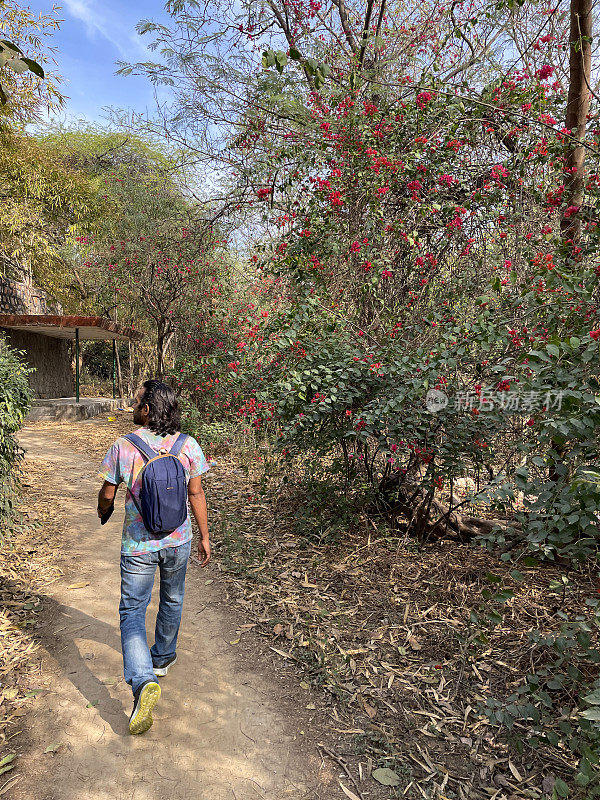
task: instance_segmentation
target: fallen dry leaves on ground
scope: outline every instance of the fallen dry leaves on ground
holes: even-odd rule
[[[38,461],[25,461],[22,466],[22,495],[20,507],[21,520],[14,531],[0,542],[0,796],[9,796],[10,789],[18,782],[18,774],[11,771],[19,764],[15,749],[23,719],[39,694],[44,690],[36,685],[38,616],[41,610],[40,593],[62,574],[55,558],[61,543],[61,512],[60,497],[51,488],[54,469],[50,462]]]
[[[451,542],[419,547],[366,529],[346,533],[338,544],[313,545],[286,524],[285,504],[272,497],[256,502],[257,481],[238,479],[233,492],[230,477],[236,465],[223,463],[207,490],[219,513],[216,541],[220,564],[235,589],[236,601],[257,624],[252,631],[270,637],[273,651],[298,666],[308,684],[323,690],[329,695],[334,729],[345,734],[347,753],[368,753],[374,761],[393,768],[402,778],[402,796],[492,798],[544,797],[555,776],[571,772],[574,763],[567,753],[543,751],[533,761],[509,748],[477,712],[478,702],[490,696],[502,696],[528,672],[531,649],[526,633],[532,626],[556,630],[555,599],[548,596],[548,581],[561,573],[552,567],[543,572],[523,569],[525,580],[518,584],[509,576],[510,567],[485,551]],[[465,644],[470,611],[479,608],[487,573],[493,573],[517,593],[504,620],[490,635],[489,646],[470,651]],[[561,608],[576,614],[590,585],[581,587]]]

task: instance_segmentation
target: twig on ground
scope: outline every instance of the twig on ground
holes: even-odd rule
[[[341,766],[347,776],[352,782],[356,790],[360,800],[365,800],[362,794],[358,783],[352,774],[345,759],[344,758],[333,753],[327,746],[322,743],[318,743],[318,748],[327,755],[340,766]]]

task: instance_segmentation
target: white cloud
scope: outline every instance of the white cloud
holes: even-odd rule
[[[73,17],[84,23],[89,40],[94,40],[98,34],[112,44],[124,60],[134,60],[137,55],[141,54],[146,56],[148,52],[133,29],[136,20],[131,22],[125,21],[121,15],[117,15],[105,5],[87,0],[64,0],[65,7]]]

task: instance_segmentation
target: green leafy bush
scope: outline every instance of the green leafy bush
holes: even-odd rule
[[[552,621],[560,623],[551,630],[531,629],[528,633],[530,670],[512,692],[502,697],[488,697],[481,703],[480,710],[490,721],[508,736],[519,751],[549,747],[558,751],[564,760],[576,764],[575,786],[571,788],[562,780],[556,780],[553,798],[570,796],[587,800],[600,797],[600,652],[598,648],[598,634],[600,630],[600,598],[588,596],[577,615],[562,608],[571,581],[564,575],[561,580],[552,580],[548,591],[556,593],[559,606]],[[476,613],[472,613],[470,623],[474,626],[467,644],[487,650],[491,631],[500,623],[509,624],[504,618],[508,603],[514,596],[514,590],[502,585],[500,576],[489,574],[485,578],[497,586],[481,591],[486,604]],[[525,577],[514,569],[510,575],[518,584]]]
[[[234,425],[227,420],[217,421],[207,420],[204,414],[193,405],[183,403],[182,430],[197,439],[201,445],[205,453],[213,453],[226,450],[237,438],[237,431]]]
[[[31,370],[20,360],[19,353],[7,345],[5,338],[0,334],[0,510],[0,529],[3,536],[10,527],[10,522],[14,518],[15,506],[15,492],[17,484],[17,466],[22,454],[17,442],[15,436],[30,408],[30,391],[28,381],[28,375]]]

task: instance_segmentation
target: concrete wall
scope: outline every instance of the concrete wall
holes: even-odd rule
[[[25,360],[36,370],[30,376],[30,385],[36,398],[71,397],[75,395],[75,381],[73,373],[71,350],[72,346],[70,341],[46,336],[36,333],[8,329],[4,330],[8,344],[16,349],[25,351]]]

